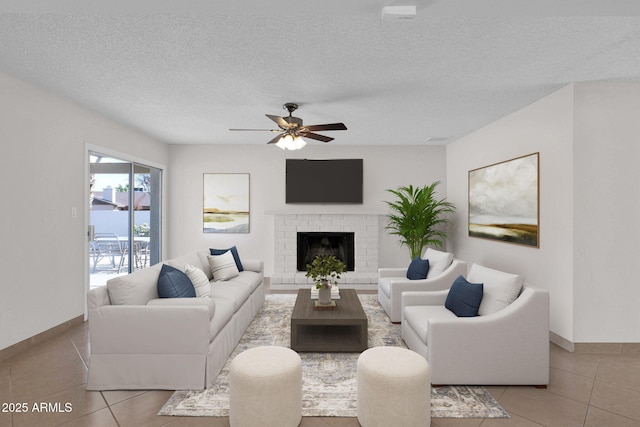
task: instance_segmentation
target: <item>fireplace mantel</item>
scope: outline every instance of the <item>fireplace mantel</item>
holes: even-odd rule
[[[354,210],[337,206],[336,207],[323,205],[321,206],[310,206],[280,209],[281,210],[268,210],[264,212],[267,215],[341,215],[387,215],[387,213],[383,211],[373,210]]]

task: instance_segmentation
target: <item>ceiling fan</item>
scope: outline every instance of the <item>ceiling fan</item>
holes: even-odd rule
[[[347,127],[342,123],[325,124],[305,126],[300,118],[292,116],[292,113],[298,108],[298,104],[292,103],[285,103],[282,107],[289,112],[289,116],[282,117],[273,115],[266,114],[266,116],[277,124],[280,129],[230,129],[230,131],[265,131],[276,132],[280,133],[266,144],[275,144],[284,149],[298,149],[303,147],[307,143],[300,138],[306,138],[326,142],[332,141],[334,138],[318,134],[313,132],[320,131],[347,130]]]

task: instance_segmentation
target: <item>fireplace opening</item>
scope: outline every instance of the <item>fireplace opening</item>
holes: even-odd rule
[[[297,232],[297,271],[306,271],[306,265],[312,262],[315,256],[327,256],[332,255],[344,262],[347,266],[347,271],[354,271],[355,263],[354,236],[354,232]]]

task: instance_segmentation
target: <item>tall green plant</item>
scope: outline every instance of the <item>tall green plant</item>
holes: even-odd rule
[[[446,231],[437,227],[448,223],[448,215],[455,212],[455,206],[444,199],[437,200],[434,196],[435,190],[440,182],[438,181],[424,187],[415,187],[411,185],[385,190],[396,196],[396,201],[386,201],[392,212],[388,217],[388,224],[386,228],[392,234],[401,237],[401,245],[406,245],[410,251],[412,259],[420,255],[423,247],[429,245],[440,247],[444,246],[443,242],[446,238]]]

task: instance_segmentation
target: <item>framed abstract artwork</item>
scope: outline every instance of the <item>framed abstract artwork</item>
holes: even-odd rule
[[[469,216],[468,220],[469,228],[469,236],[520,244],[539,248],[539,152],[469,171]]]
[[[203,178],[203,233],[249,233],[250,216],[249,202],[250,198],[249,173],[204,173]]]

